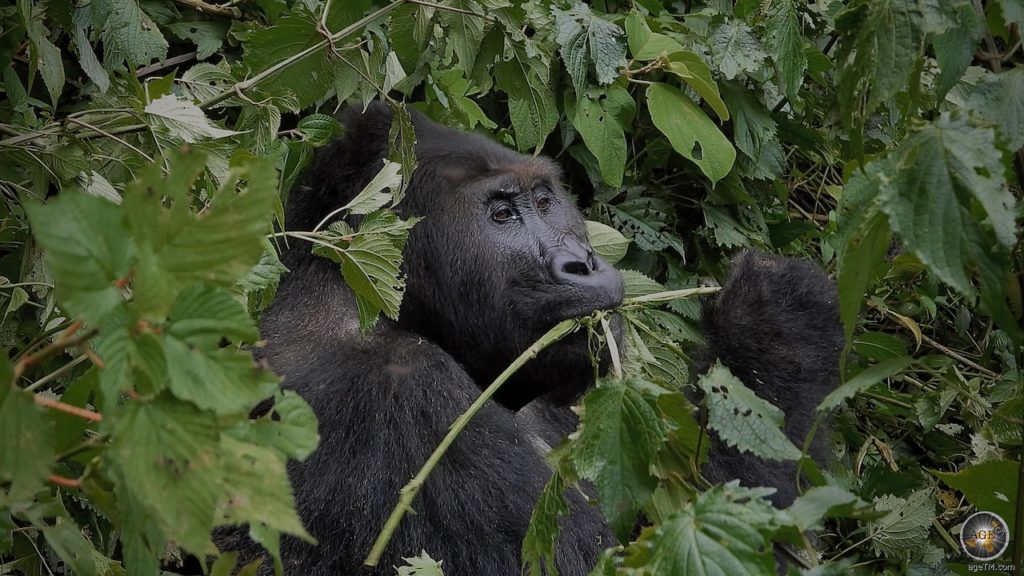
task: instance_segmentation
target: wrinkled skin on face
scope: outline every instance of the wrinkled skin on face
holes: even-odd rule
[[[398,325],[435,342],[453,356],[482,388],[486,386],[523,351],[559,321],[614,307],[623,301],[622,275],[591,250],[582,216],[560,183],[560,170],[548,159],[521,155],[479,135],[455,132],[414,114],[418,165],[406,197],[397,208],[403,217],[424,217],[411,232],[405,251],[403,270],[408,279]],[[516,410],[543,394],[562,402],[572,402],[594,381],[591,353],[586,332],[581,330],[546,350],[517,373],[495,397],[503,406]],[[348,127],[375,143],[390,127],[388,115],[371,114],[353,118]],[[380,165],[376,164],[361,174],[330,174],[320,181],[370,180]],[[345,158],[345,153],[328,149],[327,154]],[[331,210],[322,207],[316,209],[320,215]]]

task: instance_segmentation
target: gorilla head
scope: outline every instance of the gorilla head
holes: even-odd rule
[[[414,228],[406,245],[403,269],[408,281],[398,324],[438,344],[457,360],[479,386],[486,386],[525,349],[559,321],[618,305],[624,296],[621,274],[592,251],[580,212],[560,185],[560,171],[549,160],[516,153],[482,136],[444,128],[414,113],[418,167],[398,209],[403,217],[424,217]],[[322,150],[308,181],[317,183],[289,205],[289,229],[308,230],[323,216],[350,200],[382,168],[392,116],[386,105],[374,104],[366,113],[351,112],[343,121],[348,132],[358,138],[343,138]],[[586,333],[582,331],[549,348],[519,372],[501,390],[496,399],[508,408],[518,409],[542,394],[561,401],[571,401],[592,382],[593,373]],[[322,158],[346,159],[344,166]]]

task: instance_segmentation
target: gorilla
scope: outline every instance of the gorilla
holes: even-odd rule
[[[288,466],[300,516],[319,546],[286,537],[280,544],[286,575],[392,574],[402,559],[426,551],[454,575],[519,575],[520,549],[536,501],[551,472],[543,456],[578,424],[570,406],[594,381],[586,333],[576,333],[541,353],[508,381],[456,440],[414,500],[415,513],[404,517],[377,569],[363,568],[362,562],[406,482],[418,471],[454,421],[507,365],[556,322],[620,304],[624,294],[621,275],[590,248],[582,215],[560,185],[559,168],[546,158],[521,155],[479,135],[452,131],[414,113],[418,166],[398,211],[402,217],[423,216],[407,240],[403,269],[408,284],[397,322],[382,319],[368,335],[360,332],[356,303],[333,262],[310,254],[309,246],[292,246],[282,255],[287,268],[274,301],[261,318],[262,358],[313,407],[320,424],[321,445],[306,461]],[[813,419],[811,411],[837,380],[838,353],[842,345],[834,287],[822,273],[808,263],[750,252],[738,258],[720,296],[706,303],[703,322],[708,346],[705,361],[719,360],[787,414],[786,434],[801,442]],[[353,198],[378,172],[387,154],[391,112],[378,102],[365,112],[349,111],[343,118],[345,135],[319,151],[302,184],[288,199],[287,229],[311,230],[327,215]],[[586,575],[601,551],[615,543],[599,511],[577,490],[567,491],[571,514],[563,520],[556,561],[561,575]],[[722,447],[705,472],[716,480],[740,478],[744,484],[777,486],[777,503],[786,504],[794,497],[795,465],[766,462]]]

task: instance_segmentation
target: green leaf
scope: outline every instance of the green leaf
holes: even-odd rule
[[[0,499],[10,503],[30,502],[33,494],[39,489],[50,471],[54,456],[52,424],[44,409],[35,404],[32,393],[14,387],[12,369],[9,361],[3,357],[0,369],[0,444],[0,482],[10,482],[5,498],[0,494]]]
[[[460,70],[472,70],[484,36],[484,19],[477,15],[484,12],[474,0],[453,0],[446,5],[454,9],[441,11],[440,22],[447,32],[447,38],[458,58]]]
[[[650,389],[662,390],[633,376],[624,380],[602,379],[585,398],[578,437],[572,446],[572,459],[580,476],[596,483],[601,508],[617,538],[626,543],[635,523],[637,511],[650,497],[658,483],[650,471],[650,465],[665,439],[665,430],[662,422],[652,405]]]
[[[214,521],[214,511],[225,487],[222,460],[226,456],[220,449],[216,418],[210,413],[201,411],[191,404],[162,395],[148,402],[129,402],[117,412],[108,429],[112,437],[106,460],[123,515],[120,533],[134,536],[125,540],[126,556],[131,559],[143,556],[158,557],[164,550],[164,542],[157,535],[172,539],[190,552],[201,555],[215,550],[209,540]],[[126,568],[134,573],[137,568],[129,561]]]
[[[639,272],[632,270],[621,270],[624,282],[625,298],[630,298],[665,291],[664,286],[647,276]]]
[[[65,193],[45,205],[27,203],[23,206],[28,215],[37,241],[45,250],[47,267],[54,279],[61,303],[68,313],[93,325],[99,324],[104,317],[123,302],[123,297],[115,282],[126,277],[134,252],[131,243],[124,240],[128,235],[120,209],[108,201],[83,193]]]
[[[560,532],[559,519],[569,513],[569,508],[564,495],[567,485],[557,469],[543,488],[534,507],[522,546],[522,562],[524,575],[539,576],[543,574],[556,574],[555,558],[557,542]]]
[[[328,143],[341,132],[341,126],[335,118],[329,115],[316,113],[303,117],[298,123],[296,128],[305,140],[314,146],[321,146]]]
[[[424,551],[419,556],[402,559],[408,564],[405,566],[397,567],[397,576],[444,576],[442,569],[442,565],[443,561],[437,561],[432,558]]]
[[[173,94],[167,94],[146,105],[144,112],[153,117],[153,122],[168,129],[174,135],[188,143],[194,143],[207,138],[222,138],[238,134],[238,132],[218,128],[209,120],[198,106],[189,100],[177,96]]]
[[[101,25],[101,38],[103,42],[105,66],[109,68],[126,60],[134,67],[147,64],[154,60],[162,60],[166,58],[168,45],[155,22],[139,7],[137,0],[98,0],[91,2],[92,12],[92,21]]]
[[[225,22],[211,21],[174,22],[166,27],[180,38],[192,41],[197,47],[196,59],[203,60],[219,51],[221,47],[229,26]]]
[[[1007,143],[1007,151],[1017,151],[1024,147],[1024,68],[1014,68],[997,75],[985,75],[969,99],[968,106],[972,111],[994,124]]]
[[[395,195],[400,189],[402,182],[401,165],[386,159],[382,168],[366,186],[348,203],[338,211],[346,211],[350,214],[365,215],[383,208],[389,201],[393,201]]]
[[[678,153],[694,162],[709,179],[713,185],[726,176],[733,166],[736,153],[730,142],[700,108],[676,88],[666,84],[656,83],[647,88],[647,100],[652,120],[657,128],[668,138],[673,147]]]
[[[216,524],[261,524],[276,531],[289,533],[315,544],[315,541],[304,528],[296,512],[284,459],[269,448],[247,443],[225,436],[222,440],[221,466],[223,470],[223,492],[218,503]]]
[[[973,60],[975,47],[982,36],[984,23],[971,2],[964,2],[956,6],[949,5],[946,10],[952,10],[956,25],[934,36],[932,44],[935,52],[936,59],[941,71],[935,87],[936,96],[941,99],[959,80]]]
[[[731,19],[715,27],[708,41],[712,51],[712,62],[725,78],[731,80],[741,75],[750,75],[760,70],[768,56],[765,52],[749,25],[741,20]]]
[[[837,281],[840,315],[844,325],[845,338],[849,341],[856,327],[858,315],[868,286],[882,271],[881,264],[891,244],[891,233],[887,216],[875,207],[867,214],[857,214],[856,227],[852,223],[847,226],[847,235],[839,251],[837,261]],[[868,178],[858,173],[848,186],[864,185]]]
[[[606,260],[608,263],[613,265],[624,257],[628,248],[630,241],[615,229],[599,222],[587,220],[586,223],[589,241],[594,252]]]
[[[508,47],[510,53],[506,60],[496,64],[494,68],[497,87],[508,95],[511,120],[516,136],[516,145],[521,150],[539,148],[557,123],[559,117],[552,93],[548,87],[549,71],[542,59],[531,57],[521,45],[514,44]]]
[[[644,17],[634,10],[627,16],[625,24],[630,51],[635,59],[644,61],[657,59],[663,56],[684,50],[683,46],[675,40],[664,34],[652,32]]]
[[[288,457],[301,461],[305,460],[317,447],[319,440],[316,417],[311,407],[293,391],[285,390],[276,397],[271,411],[257,420],[247,420],[228,430],[227,434],[243,441],[262,446],[272,447]]]
[[[768,460],[798,460],[802,453],[786,436],[781,429],[784,413],[748,388],[724,366],[717,362],[714,367],[698,379],[698,386],[705,394],[705,401],[708,411],[708,425],[725,442],[743,452],[747,452]]]
[[[912,493],[906,499],[888,494],[875,500],[875,510],[888,513],[881,519],[867,523],[868,533],[876,553],[895,558],[905,558],[908,550],[912,550],[927,540],[934,517],[935,503],[930,490],[920,490]]]
[[[869,367],[863,370],[826,396],[816,409],[821,413],[837,407],[846,400],[884,380],[891,377],[910,365],[912,358],[906,356],[902,356]]]
[[[845,7],[836,17],[836,30],[840,33],[836,60],[839,71],[837,94],[841,117],[852,118],[859,107],[863,106],[861,121],[873,112],[879,105],[907,87],[908,79],[920,56],[923,39],[922,25],[923,20],[917,0],[858,0]]]
[[[771,179],[780,177],[785,171],[785,155],[779,140],[777,124],[765,107],[749,89],[732,82],[723,82],[721,86],[723,99],[732,115],[735,146],[751,161],[755,168],[751,176],[758,178]]]
[[[1007,460],[991,460],[963,468],[955,473],[932,471],[932,473],[947,485],[963,493],[967,500],[978,509],[995,513],[1005,520],[1009,526],[1015,526],[1016,519],[1015,498],[1018,493],[1019,463]]]
[[[889,160],[894,171],[885,175],[881,187],[882,209],[888,214],[891,226],[904,242],[937,276],[962,294],[969,295],[974,292],[964,269],[971,260],[982,266],[998,266],[990,254],[995,251],[1004,252],[1015,244],[1014,199],[1006,184],[1001,155],[995,146],[995,133],[993,129],[972,126],[966,119],[944,115],[905,139]],[[975,247],[986,231],[995,235],[995,246]],[[976,208],[983,216],[977,219],[972,213]]]
[[[65,74],[61,51],[41,33],[32,34],[31,50],[30,57],[34,58],[50,96],[52,104],[56,108],[58,100],[63,90],[65,81]]]
[[[770,545],[765,533],[774,529],[776,514],[769,503],[763,499],[765,492],[740,488],[735,482],[725,486],[717,486],[697,496],[695,500],[659,526],[645,528],[638,540],[627,548],[626,567],[636,568],[629,573],[639,576],[686,576],[696,574],[723,575],[754,574],[774,574],[775,568]]]
[[[251,352],[230,347],[217,347],[223,336],[241,342],[251,342],[258,338],[258,333],[245,308],[228,293],[216,288],[193,286],[182,292],[170,311],[164,344],[168,374],[168,386],[175,396],[220,414],[246,414],[259,402],[272,394],[277,384],[277,379],[271,372],[259,368],[253,360]]]
[[[199,63],[189,69],[183,74],[178,83],[185,95],[194,101],[201,102],[212,98],[231,87],[234,81],[226,66],[220,66],[208,63]],[[230,99],[217,106],[239,105],[240,99]]]
[[[326,39],[317,29],[317,17],[298,8],[277,21],[273,26],[255,31],[244,45],[242,64],[249,78],[301,53],[306,53],[303,57],[273,74],[269,80],[261,85],[261,89],[272,94],[289,95],[296,100],[300,109],[305,108],[324,98],[334,82],[336,69],[326,45],[311,50]]]
[[[391,104],[393,116],[391,127],[389,131],[389,151],[388,160],[401,165],[401,188],[393,191],[393,197],[392,206],[397,206],[404,197],[405,190],[411,183],[413,174],[418,164],[415,153],[416,136],[411,116],[404,103]]]
[[[566,11],[554,8],[557,41],[560,47],[560,53],[572,80],[577,96],[583,96],[587,85],[587,70],[593,65],[598,83],[602,85],[609,84],[619,76],[619,68],[625,64],[626,49],[622,41],[623,31],[616,25],[593,14],[589,6],[579,1],[572,8]]]
[[[135,274],[135,298],[145,310],[158,315],[168,310],[181,288],[196,281],[230,288],[251,270],[264,250],[264,237],[270,230],[270,219],[276,199],[277,174],[265,161],[253,160],[231,168],[227,179],[212,195],[201,216],[191,214],[186,203],[190,190],[205,165],[205,158],[201,153],[187,152],[170,155],[170,176],[164,178],[158,167],[149,167],[127,189],[124,205],[139,252],[139,264]],[[164,208],[164,197],[170,200],[171,208]]]
[[[84,72],[93,82],[101,93],[105,93],[110,85],[110,80],[107,72],[100,63],[93,49],[88,37],[85,27],[76,24],[75,31],[75,45],[79,58],[79,64]]]
[[[681,78],[701,96],[715,112],[723,122],[729,119],[729,112],[721,98],[718,87],[712,78],[709,67],[698,54],[690,51],[681,51],[670,54],[667,58],[666,63],[667,69]]]
[[[682,241],[672,230],[673,219],[671,215],[673,208],[671,204],[659,198],[643,197],[633,197],[618,204],[606,206],[610,213],[613,223],[636,243],[639,248],[649,251],[659,251],[672,247],[681,256],[685,253]]]
[[[314,253],[341,264],[341,271],[345,281],[355,294],[362,330],[367,330],[375,324],[379,313],[383,312],[388,318],[397,319],[405,283],[399,273],[405,242],[412,227],[420,219],[414,218],[403,221],[390,211],[379,211],[370,214],[364,218],[358,231],[354,233],[342,223],[333,224],[325,233],[331,246],[318,245],[313,249]]]
[[[606,92],[583,95],[578,101],[572,123],[598,161],[604,181],[611,186],[618,187],[622,184],[623,172],[626,165],[627,148],[624,128],[630,126],[635,112],[635,103],[623,87],[613,86]]]
[[[778,83],[788,97],[792,99],[796,96],[803,81],[804,73],[807,67],[807,60],[804,50],[804,40],[800,25],[800,17],[794,0],[778,0],[770,9],[765,23],[769,50],[773,58],[778,77]]]
[[[34,505],[24,512],[25,517],[43,534],[47,543],[77,576],[93,576],[98,573],[93,545],[83,535],[82,531],[58,499],[50,502]]]
[[[855,495],[838,486],[827,485],[812,488],[797,498],[784,513],[791,518],[799,531],[804,532],[820,529],[824,518],[846,517],[868,505]]]

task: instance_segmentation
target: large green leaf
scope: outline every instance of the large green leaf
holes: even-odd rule
[[[253,160],[231,168],[225,181],[212,195],[202,214],[193,215],[188,205],[189,194],[205,164],[204,155],[193,151],[173,154],[171,175],[165,179],[157,167],[150,167],[128,188],[124,205],[132,232],[138,244],[139,261],[135,276],[135,297],[145,311],[158,315],[165,314],[181,289],[195,281],[230,288],[257,263],[264,250],[264,237],[269,232],[276,196],[277,175],[266,161]],[[164,198],[170,201],[170,208],[164,208]]]
[[[836,29],[840,34],[836,61],[839,68],[838,100],[843,118],[852,118],[857,108],[863,104],[863,119],[873,112],[880,103],[894,96],[896,92],[907,87],[907,80],[921,55],[923,36],[922,26],[923,20],[917,0],[853,0],[836,17]]]
[[[588,220],[586,223],[590,243],[595,253],[602,257],[610,264],[614,264],[620,260],[626,254],[630,241],[615,229],[602,223]]]
[[[286,532],[312,542],[316,542],[304,528],[296,512],[283,456],[266,447],[247,443],[225,436],[222,440],[222,457],[219,464],[223,470],[223,490],[218,503],[216,514],[216,524],[259,524],[280,532]]]
[[[816,409],[823,412],[830,410],[839,406],[846,400],[884,380],[896,374],[908,366],[912,359],[906,356],[901,356],[866,368],[845,382],[838,388],[827,395]]]
[[[224,486],[216,418],[210,412],[203,412],[192,405],[163,395],[148,402],[130,402],[112,417],[108,430],[112,437],[106,465],[115,481],[115,491],[124,515],[121,533],[131,533],[135,538],[125,541],[126,546],[143,548],[125,553],[156,557],[163,551],[165,542],[152,539],[158,534],[175,541],[192,553],[204,554],[215,550],[209,540],[214,521],[214,512]],[[127,569],[134,570],[130,562]]]
[[[589,6],[579,1],[570,9],[565,11],[558,9],[554,9],[557,39],[562,58],[571,77],[577,95],[582,98],[587,84],[587,70],[593,66],[599,84],[611,84],[618,76],[620,67],[625,64],[626,49],[622,40],[623,32],[618,26],[593,14]]]
[[[772,5],[765,23],[767,30],[769,46],[778,76],[779,84],[790,98],[795,97],[803,81],[803,76],[807,66],[807,60],[804,49],[804,39],[800,25],[800,17],[795,0],[779,0]]]
[[[677,152],[695,163],[710,180],[714,184],[726,176],[731,169],[735,160],[736,153],[731,143],[718,128],[696,104],[677,89],[666,84],[654,83],[648,87],[646,94],[651,118],[655,125],[668,139]]]
[[[146,13],[140,9],[137,0],[97,0],[90,3],[92,10],[92,21],[100,24],[104,50],[104,63],[108,69],[126,60],[133,66],[142,66],[152,61],[166,59],[168,44],[158,27]]]
[[[657,398],[652,392],[661,388],[634,377],[624,380],[603,379],[585,398],[579,435],[572,447],[572,459],[580,476],[594,482],[597,488],[600,506],[620,542],[626,542],[635,523],[637,512],[650,496],[657,485],[657,480],[651,473],[651,464],[665,437],[664,425],[652,405],[652,400]]]
[[[930,528],[935,517],[934,509],[935,503],[930,490],[917,490],[904,499],[890,494],[875,500],[875,510],[887,513],[882,518],[868,523],[867,528],[872,545],[877,553],[896,558],[906,557],[908,551],[917,547],[927,540]]]
[[[1014,497],[1020,492],[1018,487],[1020,463],[1007,460],[991,460],[966,467],[955,473],[931,472],[947,485],[963,493],[967,500],[978,509],[998,514],[1010,527],[1015,526],[1017,510],[1014,505]]]
[[[624,88],[614,86],[605,92],[587,93],[579,98],[572,124],[580,134],[588,148],[598,161],[603,179],[609,186],[618,187],[622,184],[623,172],[626,165],[627,147],[624,129],[631,125],[635,109],[635,103]]]
[[[13,375],[9,361],[5,358],[0,361],[4,365],[0,369],[0,484],[7,482],[6,495],[0,494],[0,501],[13,504],[31,500],[32,496],[41,486],[43,481],[49,473],[54,453],[52,424],[44,409],[35,404],[32,393],[13,387]]]
[[[399,273],[404,247],[409,231],[418,219],[401,220],[393,212],[381,210],[370,214],[363,219],[358,231],[352,231],[344,222],[339,222],[326,229],[327,245],[320,243],[314,248],[314,253],[340,263],[342,275],[356,297],[361,327],[366,330],[375,325],[379,313],[383,312],[388,318],[397,319],[405,284]]]
[[[55,281],[62,306],[73,316],[95,325],[124,301],[116,282],[126,278],[132,261],[134,251],[120,208],[109,201],[88,194],[68,192],[44,205],[26,203],[24,207],[32,224],[36,240],[45,249],[47,266]]]
[[[781,429],[784,413],[748,388],[725,367],[718,363],[698,380],[698,385],[705,394],[705,401],[708,411],[708,425],[723,441],[739,450],[770,460],[798,460],[802,453],[786,436]]]
[[[1015,68],[996,75],[985,75],[982,82],[972,94],[967,106],[974,112],[992,122],[1007,142],[1007,150],[1016,151],[1024,147],[1024,68]]]
[[[524,47],[514,44],[507,47],[508,57],[494,66],[496,86],[508,95],[511,121],[516,135],[516,145],[521,150],[539,148],[557,123],[558,113],[551,91],[548,87],[549,71],[543,60],[530,56]]]
[[[1015,201],[1007,186],[1001,153],[996,147],[995,129],[974,126],[964,118],[944,115],[906,139],[885,162],[878,165],[882,205],[895,232],[899,234],[906,246],[941,279],[962,294],[971,296],[975,293],[966,268],[971,264],[978,269],[981,280],[981,295],[988,312],[1005,329],[1016,332],[1020,330],[1005,300],[1009,249],[1016,243],[1017,231],[1014,220]]]
[[[776,513],[763,497],[766,492],[741,488],[735,483],[716,487],[702,494],[672,517],[659,526],[646,528],[636,542],[627,548],[626,566],[635,569],[629,572],[638,576],[687,576],[698,574],[725,576],[744,574],[771,574],[775,572],[774,562],[766,534],[774,530],[777,518]]]
[[[245,49],[242,64],[250,77],[262,72],[290,58],[302,54],[294,63],[279,70],[260,86],[262,90],[274,94],[288,94],[296,100],[299,107],[304,108],[324,98],[334,82],[336,66],[326,45],[324,36],[317,28],[317,17],[302,10],[296,9],[270,27],[256,30],[244,45]],[[357,52],[347,51],[347,58],[358,58]]]

